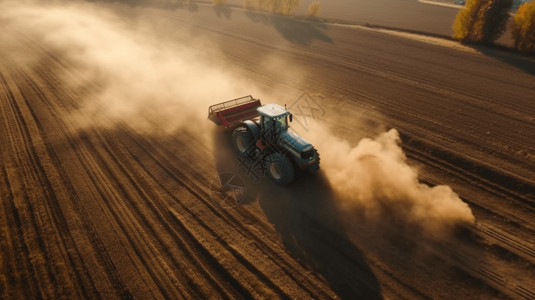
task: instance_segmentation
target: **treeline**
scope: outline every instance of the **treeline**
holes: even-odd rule
[[[510,27],[513,37],[516,49],[524,52],[535,52],[535,1],[523,3],[514,15],[511,14],[511,9],[513,5],[513,0],[467,0],[464,8],[459,11],[453,25],[453,37],[463,42],[470,42],[490,44],[496,41],[506,30],[508,25]]]

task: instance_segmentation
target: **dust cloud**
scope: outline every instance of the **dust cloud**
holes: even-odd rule
[[[156,18],[143,18],[144,12],[118,5],[101,7],[97,4],[78,1],[71,2],[3,1],[0,5],[1,17],[5,32],[20,34],[45,46],[48,50],[72,64],[79,77],[66,72],[63,80],[71,89],[88,91],[78,109],[69,115],[71,125],[111,127],[121,122],[142,132],[153,133],[158,130],[173,131],[184,129],[201,131],[210,125],[206,118],[209,105],[252,93],[255,89],[250,82],[243,83],[241,79],[226,72],[216,45],[191,34],[188,30],[154,23]],[[112,8],[125,10],[128,16],[122,16],[120,11],[115,13]]]
[[[474,223],[474,217],[470,209],[449,186],[440,185],[432,187],[419,182],[417,169],[409,165],[400,144],[400,138],[398,133],[394,128],[373,138],[364,138],[356,146],[352,146],[346,141],[335,136],[324,126],[314,122],[309,129],[310,134],[309,138],[320,151],[322,168],[338,197],[338,204],[343,212],[348,216],[366,222],[370,227],[386,224],[401,231],[417,232],[433,237],[441,238],[447,236],[457,225]]]

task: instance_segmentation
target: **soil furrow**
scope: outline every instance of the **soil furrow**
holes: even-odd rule
[[[156,225],[151,220],[156,220],[161,224],[163,216],[151,209],[150,206],[141,208],[137,203],[143,203],[146,205],[159,199],[155,198],[149,198],[141,188],[143,183],[134,179],[133,173],[127,170],[125,165],[121,163],[121,159],[113,152],[120,152],[118,148],[110,149],[110,145],[103,140],[99,141],[94,141],[87,145],[100,144],[111,159],[106,159],[100,156],[98,160],[103,161],[103,168],[110,172],[109,178],[124,178],[130,182],[130,186],[123,186],[122,182],[116,181],[115,185],[122,195],[121,198],[126,200],[131,212],[135,211],[137,216],[131,219],[143,222],[136,231],[145,230],[149,231],[144,237],[137,241],[132,241],[133,245],[142,244],[142,241],[155,240],[154,244],[162,247],[169,257],[174,257],[170,249],[173,247],[163,240],[161,229],[154,227],[162,224]],[[210,286],[212,288],[217,287],[217,283],[213,282],[208,286],[203,282],[198,282],[187,272],[184,279],[180,280],[173,280],[177,285],[181,282],[185,282],[189,284],[188,293],[190,295],[197,292],[202,293],[202,292],[209,293],[205,289]],[[175,269],[184,269],[185,266],[177,264],[180,258],[173,258],[172,260]],[[209,273],[197,279],[205,280],[210,278]],[[162,272],[160,276],[160,280],[165,278],[166,272]],[[119,170],[117,171],[110,170],[115,164]],[[188,270],[196,268],[187,266]],[[97,154],[96,149],[90,152]],[[135,201],[137,197],[142,201]],[[147,214],[152,210],[152,215]],[[187,262],[193,261],[188,258]]]
[[[213,225],[210,226],[206,224],[204,224],[203,228],[207,228],[212,235],[217,236],[217,234],[209,227],[221,228],[221,226]],[[203,222],[194,217],[198,214],[191,211],[186,206],[182,205],[181,210],[183,209],[189,212],[198,222]],[[207,202],[208,195],[202,196],[198,195],[195,197],[203,202]],[[177,180],[183,181],[179,178],[186,178],[191,177],[186,175],[180,176],[172,175]],[[154,149],[149,149],[146,153],[150,155],[155,155],[153,154],[158,152]],[[165,160],[162,158],[156,158],[152,157],[155,163],[159,163]],[[175,175],[180,172],[178,169],[168,171]],[[222,212],[217,211],[218,208],[212,209],[212,212],[220,215]],[[237,227],[237,223],[229,223],[227,223],[233,227]],[[164,164],[160,164],[160,167],[165,168]],[[253,236],[249,236],[257,240],[259,239]],[[273,253],[267,253],[268,255],[273,256]],[[177,201],[179,203],[182,201],[178,198]],[[148,146],[148,144],[144,144],[144,148]],[[262,251],[265,251],[265,248],[261,247]],[[206,203],[211,206],[213,203]],[[191,185],[191,181],[190,183],[185,183],[185,184]],[[257,241],[261,244],[264,242]],[[197,190],[202,190],[200,189],[194,189]],[[236,220],[235,222],[240,222]],[[172,195],[172,193],[169,194]]]
[[[122,284],[117,285],[116,283],[119,281],[120,282],[118,279],[114,280],[111,281],[115,283],[116,285],[116,289],[120,291],[122,291],[127,290],[123,287],[122,288]],[[103,254],[102,251],[98,251],[101,256]],[[47,98],[42,95],[41,94],[41,98]],[[68,232],[68,229],[66,229],[62,231]],[[105,259],[101,260],[105,262],[108,259]],[[52,98],[48,97],[47,99],[49,100]],[[85,281],[84,281],[86,285],[87,285],[87,281]],[[111,271],[112,275],[114,272],[115,271]],[[57,162],[60,159],[56,159]],[[111,265],[105,263],[105,265]],[[120,292],[124,295],[126,295],[122,292]],[[49,152],[50,150],[50,145],[49,147]],[[64,196],[64,199],[66,199],[69,197],[65,198]],[[91,282],[89,279],[88,281]],[[65,181],[66,180],[62,181],[65,182]],[[68,236],[67,233],[66,236]],[[83,290],[83,288],[80,289]],[[64,220],[63,222],[65,222]],[[83,274],[82,272],[81,274]],[[117,278],[119,277],[115,277]],[[58,213],[59,215],[59,212]],[[98,242],[97,243],[98,245]]]
[[[45,173],[36,148],[36,130],[35,120],[24,104],[26,101],[22,92],[11,80],[4,78],[12,96],[8,100],[14,117],[18,125],[20,134],[14,155],[8,159],[12,165],[14,164],[13,172],[8,171],[9,177],[15,177],[9,181],[19,183],[13,188],[19,193],[15,198],[15,205],[18,211],[21,211],[22,221],[26,230],[31,230],[23,233],[28,249],[36,248],[30,254],[31,260],[42,297],[54,297],[58,291],[54,283],[60,274],[49,259],[52,250],[47,246],[48,238],[55,239],[55,234],[48,236],[45,232],[52,231],[49,217],[47,217],[46,207],[42,205],[41,201],[43,192],[46,196],[47,191],[39,190],[43,186],[47,185]],[[21,170],[15,173],[14,168]]]

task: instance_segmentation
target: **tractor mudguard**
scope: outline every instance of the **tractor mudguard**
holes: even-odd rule
[[[247,120],[243,122],[243,125],[250,131],[253,136],[255,140],[261,139],[260,138],[260,129],[258,124],[251,120]]]

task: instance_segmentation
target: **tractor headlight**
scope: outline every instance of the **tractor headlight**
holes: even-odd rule
[[[311,149],[303,152],[301,152],[301,158],[307,160],[312,159],[315,155],[316,152],[314,148]]]

